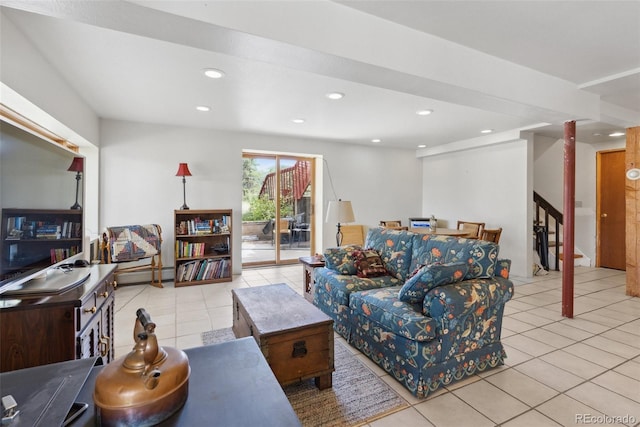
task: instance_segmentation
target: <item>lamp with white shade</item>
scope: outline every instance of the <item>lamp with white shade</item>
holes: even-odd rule
[[[337,222],[337,229],[336,240],[337,246],[341,246],[343,237],[341,230],[341,223],[345,223],[354,222],[355,220],[351,202],[339,199],[336,201],[329,201],[326,218],[326,222]]]

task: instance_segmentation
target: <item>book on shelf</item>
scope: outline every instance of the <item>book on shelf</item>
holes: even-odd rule
[[[206,244],[203,242],[192,242],[176,240],[176,244],[175,253],[177,258],[184,258],[204,256],[206,247]]]
[[[76,238],[81,237],[81,223],[78,222],[64,221],[62,227],[61,238]]]
[[[26,223],[26,217],[8,217],[7,220],[7,226],[6,231],[8,236],[14,235],[22,233],[13,233],[14,231],[21,232],[23,231],[23,227]]]
[[[219,259],[215,259],[210,258],[206,259],[186,262],[179,266],[176,275],[176,281],[178,282],[201,281],[230,277],[230,262],[227,258]]]
[[[56,263],[68,258],[78,253],[79,247],[77,246],[73,246],[69,248],[54,248],[50,249],[50,255],[51,263]]]

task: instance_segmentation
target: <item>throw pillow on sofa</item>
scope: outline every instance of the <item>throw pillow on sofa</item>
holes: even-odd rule
[[[427,293],[433,288],[444,285],[458,282],[463,280],[468,271],[469,266],[461,261],[456,263],[440,264],[432,264],[421,267],[412,277],[405,282],[400,291],[398,296],[401,301],[412,303],[419,303],[423,301]]]
[[[357,276],[365,278],[383,276],[389,274],[385,268],[381,258],[378,252],[372,249],[365,249],[367,250],[354,251],[353,256],[355,260],[355,264],[357,271]]]
[[[357,269],[355,264],[355,260],[353,256],[353,252],[362,250],[362,246],[353,244],[355,245],[347,245],[339,247],[327,248],[324,252],[325,266],[343,275],[357,275]]]

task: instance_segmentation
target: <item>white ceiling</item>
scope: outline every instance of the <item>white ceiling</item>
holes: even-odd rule
[[[578,120],[577,140],[588,142],[614,141],[607,134],[640,124],[640,1],[274,1],[25,1],[3,0],[2,17],[17,26],[101,118],[188,126],[323,139],[370,145],[373,138],[383,139],[378,145],[414,149],[421,143],[429,147],[478,137],[487,127],[497,132],[520,128],[533,129],[536,133],[561,138],[563,121]],[[203,76],[202,69],[210,67],[225,70],[225,78],[214,81]],[[347,95],[340,101],[329,100],[324,95],[335,90]],[[414,114],[418,109],[433,109],[433,114],[424,117]],[[209,113],[196,112],[197,104],[211,106]],[[305,124],[292,123],[293,118],[305,118]]]

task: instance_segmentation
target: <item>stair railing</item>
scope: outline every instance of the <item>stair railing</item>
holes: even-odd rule
[[[550,217],[554,219],[555,227],[555,236],[556,236],[554,244],[555,248],[555,270],[559,272],[560,250],[560,244],[559,240],[560,226],[563,222],[563,214],[549,203],[547,200],[534,191],[533,195],[536,208],[536,213],[535,224],[537,225],[541,224],[540,217],[540,212],[544,212],[544,226],[546,230],[546,235],[548,240],[548,225]],[[537,232],[535,235],[535,240],[536,246],[539,250],[545,246],[539,240]],[[546,252],[544,258],[548,260],[548,241],[547,242]],[[547,265],[542,265],[548,270],[549,267],[547,262]],[[543,254],[539,253],[542,261],[543,258]]]

